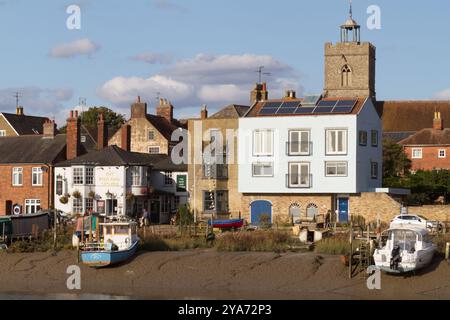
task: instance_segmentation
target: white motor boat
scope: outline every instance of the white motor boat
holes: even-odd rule
[[[386,244],[381,248],[375,250],[374,259],[376,266],[388,273],[403,273],[418,270],[430,264],[436,250],[436,245],[432,242],[426,229],[409,225],[398,225],[388,230],[382,235],[382,239],[387,237]]]

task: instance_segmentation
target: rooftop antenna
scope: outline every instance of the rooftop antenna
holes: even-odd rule
[[[79,100],[79,105],[81,108],[81,113],[85,112],[84,111],[85,106],[86,108],[86,98],[82,97],[80,97]]]
[[[263,75],[270,76],[271,76],[271,73],[265,72],[263,72],[264,66],[259,66],[257,71],[256,71],[259,75],[259,83],[262,83],[262,77]]]
[[[19,92],[15,92],[14,96],[16,100],[16,106],[18,109],[19,105],[19,100],[22,96],[23,95]]]

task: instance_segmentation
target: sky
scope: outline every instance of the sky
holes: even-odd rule
[[[153,111],[159,96],[170,100],[175,107],[175,117],[182,118],[197,116],[203,104],[212,112],[223,106],[233,103],[248,104],[250,92],[258,80],[257,67],[262,66],[271,75],[263,75],[272,98],[282,97],[284,90],[295,89],[299,96],[308,93],[321,93],[323,88],[323,60],[324,42],[339,42],[339,26],[347,19],[349,6],[346,0],[152,0],[0,0],[0,112],[15,112],[14,92],[21,92],[20,104],[24,106],[26,114],[53,117],[62,125],[70,110],[79,105],[80,97],[86,98],[87,106],[104,105],[128,117],[130,104],[140,95],[149,105],[149,110]],[[353,0],[353,17],[362,27],[361,40],[372,42],[377,48],[376,90],[378,100],[450,99],[450,19],[446,16],[450,9],[450,2],[442,0],[417,1],[397,0]],[[378,5],[381,15],[381,29],[369,30],[366,23],[370,16],[366,9],[371,5]],[[69,29],[66,22],[72,15],[66,11],[72,4],[80,7],[80,29]]]

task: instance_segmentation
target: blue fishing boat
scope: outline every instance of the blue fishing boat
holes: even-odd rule
[[[138,247],[139,239],[137,235],[137,223],[133,222],[111,222],[99,224],[101,225],[103,232],[103,240],[99,243],[85,243],[80,246],[81,254],[81,262],[86,265],[95,268],[103,268],[125,262],[135,255]]]

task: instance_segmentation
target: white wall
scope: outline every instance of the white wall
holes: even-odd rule
[[[371,191],[374,186],[381,185],[380,181],[372,181],[370,174],[370,159],[380,159],[380,171],[381,169],[381,148],[375,148],[369,152],[358,151],[358,125],[369,128],[369,145],[371,128],[379,130],[380,144],[382,139],[381,122],[378,116],[373,116],[375,111],[371,105],[364,105],[361,120],[357,120],[357,115],[332,115],[310,116],[265,117],[243,118],[239,120],[239,144],[238,148],[239,170],[238,188],[240,193],[280,193],[303,194],[334,193],[355,193]],[[311,133],[311,140],[313,144],[313,151],[311,156],[288,156],[286,150],[286,144],[289,140],[289,131],[293,129],[309,129]],[[302,189],[290,188],[286,187],[286,175],[289,171],[289,162],[309,162],[312,176],[312,187]],[[325,139],[326,129],[337,129],[344,128],[348,130],[348,154],[341,156],[326,156]],[[258,129],[274,129],[274,155],[270,157],[253,157],[253,131]],[[325,161],[348,161],[348,177],[325,177]],[[252,177],[252,162],[274,162],[274,177]]]
[[[58,174],[62,176],[64,180],[63,186],[63,194],[67,193],[72,195],[75,190],[79,191],[84,199],[87,198],[90,191],[94,191],[98,197],[97,200],[107,200],[106,193],[110,192],[110,193],[114,194],[114,199],[118,199],[118,210],[124,214],[126,209],[126,168],[122,166],[120,167],[94,167],[94,186],[85,186],[73,185],[72,167],[59,167],[55,168],[55,187]],[[55,208],[66,213],[72,213],[72,196],[67,204],[62,204],[59,200],[61,196],[56,194],[56,189],[55,192]],[[96,204],[94,200],[94,210],[96,210]]]

